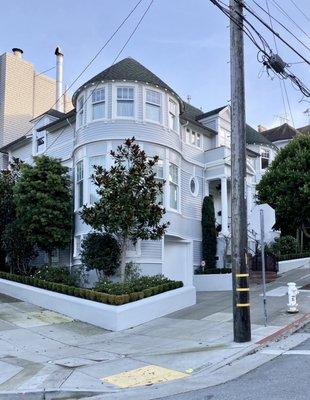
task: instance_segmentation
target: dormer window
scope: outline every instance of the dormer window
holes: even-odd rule
[[[41,154],[46,150],[46,133],[44,132],[36,132],[34,146],[34,155]]]
[[[84,96],[82,96],[78,99],[77,106],[77,126],[79,127],[83,125],[84,107]]]
[[[189,128],[186,128],[186,133],[185,138],[186,142],[192,145],[193,146],[200,148],[202,148],[202,137],[200,133],[194,131]]]
[[[177,120],[177,104],[171,99],[169,99],[169,128],[175,131],[177,131],[178,127]]]
[[[122,117],[134,117],[134,88],[128,87],[118,87],[117,90],[117,116]]]
[[[146,115],[146,119],[156,122],[160,123],[161,121],[161,95],[159,92],[152,90],[146,90],[146,110],[145,108]]]
[[[101,89],[97,89],[92,92],[92,119],[94,120],[98,119],[105,118],[105,89],[103,88],[99,88]]]
[[[265,169],[269,166],[270,162],[270,154],[269,150],[264,149],[261,154],[261,169]]]

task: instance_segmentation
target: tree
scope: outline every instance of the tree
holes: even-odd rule
[[[276,217],[275,229],[280,229],[282,235],[291,235],[295,236],[296,230],[304,228],[309,225],[310,215],[310,149],[310,135],[304,135],[300,134],[295,137],[287,146],[281,149],[257,186],[257,198],[259,203],[266,203],[275,209]]]
[[[30,261],[34,259],[37,255],[33,245],[29,240],[19,221],[15,220],[6,226],[3,236],[4,249],[6,253],[10,267],[10,271],[23,275],[28,275],[30,271],[29,264],[30,266]]]
[[[111,156],[114,160],[114,164],[109,171],[100,166],[95,166],[95,173],[92,178],[97,188],[100,198],[93,206],[84,206],[81,212],[82,219],[95,230],[104,231],[116,237],[121,247],[121,278],[124,279],[126,259],[126,251],[131,241],[135,245],[138,240],[159,239],[163,236],[169,224],[160,222],[166,210],[157,201],[157,196],[162,193],[163,183],[156,180],[156,174],[153,169],[158,161],[158,156],[149,159],[133,138],[125,141],[123,145],[119,146],[116,151],[111,151]]]
[[[48,256],[49,264],[51,265],[52,252],[57,249],[65,248],[70,243],[70,237],[72,221],[71,206],[71,185],[67,167],[63,166],[59,160],[44,155],[34,157],[34,165],[24,164],[21,167],[22,174],[14,188],[14,199],[16,206],[16,213],[21,225],[22,230],[26,233],[29,240],[33,245],[46,252]]]
[[[10,164],[9,169],[0,171],[0,264],[2,267],[5,263],[6,252],[4,248],[4,233],[7,226],[14,221],[16,216],[15,207],[13,196],[13,189],[20,175],[20,170],[21,162],[18,158],[14,158]]]
[[[116,239],[111,235],[106,233],[92,232],[87,235],[82,242],[81,247],[81,263],[85,266],[87,270],[91,270],[95,269],[99,278],[106,276],[110,276],[114,275],[120,264],[120,247]]]
[[[202,212],[202,257],[206,264],[206,268],[216,268],[216,262],[217,240],[217,236],[215,223],[215,219],[214,204],[212,196],[206,196],[203,201]]]

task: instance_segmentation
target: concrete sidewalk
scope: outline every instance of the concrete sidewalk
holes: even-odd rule
[[[291,272],[283,274],[274,282],[267,285],[268,327],[263,327],[263,317],[261,287],[256,285],[251,288],[252,342],[243,344],[233,343],[232,323],[231,292],[211,292],[198,294],[198,301],[196,305],[145,324],[122,332],[111,332],[77,321],[72,320],[59,314],[4,296],[0,296],[0,398],[15,399],[41,399],[43,389],[47,392],[46,398],[56,398],[76,392],[82,396],[106,393],[102,398],[117,399],[150,399],[170,394],[178,393],[186,388],[192,389],[206,384],[206,379],[216,378],[213,384],[226,377],[218,373],[222,367],[259,348],[263,343],[296,328],[292,323],[304,323],[310,311],[310,291],[304,290],[299,294],[300,314],[290,315],[286,314],[286,283],[293,280],[300,287],[310,282],[310,274],[309,267],[302,267]],[[48,391],[54,394],[48,397]],[[12,393],[19,393],[16,398]]]

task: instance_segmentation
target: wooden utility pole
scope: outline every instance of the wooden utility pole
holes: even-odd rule
[[[230,62],[231,84],[231,190],[232,194],[231,199],[231,244],[233,287],[233,304],[234,342],[246,342],[251,340],[250,308],[249,297],[249,274],[247,262],[247,220],[246,181],[246,133],[245,110],[244,67],[243,18],[243,0],[230,0],[230,9],[231,13],[230,28]]]

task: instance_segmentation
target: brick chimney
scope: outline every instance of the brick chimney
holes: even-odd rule
[[[257,128],[259,133],[261,133],[267,130],[267,128],[266,127],[262,125],[258,125],[258,127]]]

